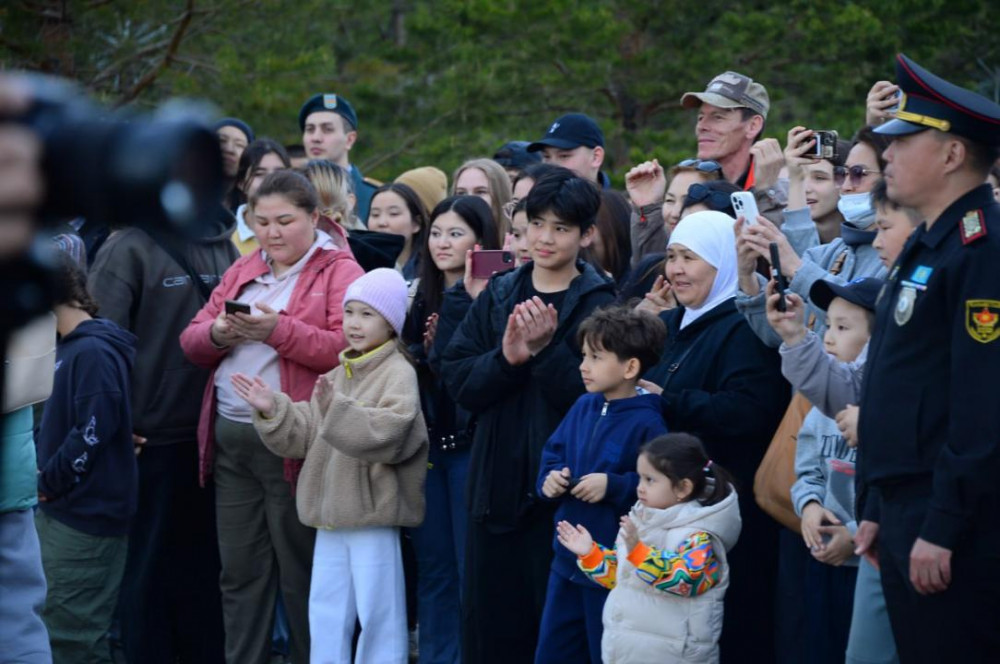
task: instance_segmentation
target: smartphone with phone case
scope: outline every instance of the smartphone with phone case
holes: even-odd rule
[[[812,156],[819,159],[826,159],[833,160],[837,158],[837,144],[839,137],[838,133],[834,130],[814,130],[815,143],[812,152]]]
[[[780,296],[777,305],[777,310],[784,313],[787,309],[786,298],[787,281],[781,271],[780,255],[777,243],[771,242],[769,245],[772,273],[776,283],[776,291]]]
[[[755,198],[752,192],[744,191],[731,193],[731,201],[737,217],[742,216],[744,217],[746,225],[752,225],[757,223],[758,209]]]
[[[514,268],[514,259],[513,252],[505,250],[479,250],[472,252],[471,259],[471,277],[479,279],[488,279],[494,274]]]
[[[242,313],[247,315],[251,315],[251,305],[246,303],[239,302],[235,300],[225,300],[225,310],[226,314],[231,315],[238,313]]]

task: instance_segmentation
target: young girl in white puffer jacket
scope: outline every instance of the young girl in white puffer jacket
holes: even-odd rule
[[[690,434],[674,433],[658,437],[642,447],[636,467],[639,475],[638,500],[629,515],[623,516],[615,550],[596,544],[584,527],[563,521],[557,525],[559,542],[580,557],[577,565],[597,583],[612,590],[603,611],[602,659],[605,664],[638,663],[688,663],[717,662],[719,658],[718,641],[722,631],[723,601],[730,577],[725,553],[736,543],[741,527],[738,500],[728,472],[711,462],[700,440]]]

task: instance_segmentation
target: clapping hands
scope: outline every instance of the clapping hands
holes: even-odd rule
[[[547,305],[537,296],[515,306],[513,312],[509,316],[502,343],[502,351],[509,364],[516,366],[523,364],[539,353],[551,342],[558,325],[558,313],[551,304]]]

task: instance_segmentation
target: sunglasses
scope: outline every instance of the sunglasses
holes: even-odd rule
[[[849,176],[852,186],[858,186],[865,177],[870,174],[881,174],[880,171],[871,170],[861,165],[855,165],[850,167],[840,166],[834,167],[834,182],[838,187],[842,186]]]
[[[690,168],[702,172],[710,173],[718,171],[721,171],[722,167],[716,160],[702,160],[694,158],[684,160],[678,163],[676,167],[685,168]]]
[[[684,207],[689,207],[690,205],[703,203],[714,211],[730,212],[732,208],[731,197],[729,193],[711,189],[703,184],[699,183],[695,183],[690,186],[685,198]]]

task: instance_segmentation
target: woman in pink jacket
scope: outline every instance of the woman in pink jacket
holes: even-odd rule
[[[272,388],[289,394],[294,401],[309,400],[317,378],[337,365],[339,353],[347,346],[342,327],[342,300],[347,287],[364,273],[344,243],[317,229],[319,215],[315,188],[302,176],[286,169],[268,175],[250,199],[248,219],[261,248],[239,259],[224,275],[207,303],[180,336],[181,347],[193,363],[214,369],[205,392],[199,429],[200,471],[203,478],[214,471],[219,539],[227,663],[265,663],[269,660],[276,593],[280,585],[289,620],[292,662],[309,662],[308,600],[314,531],[298,522],[293,492],[300,462],[284,461],[265,447],[252,426],[252,410],[234,391],[229,377],[238,372],[262,376]]]

